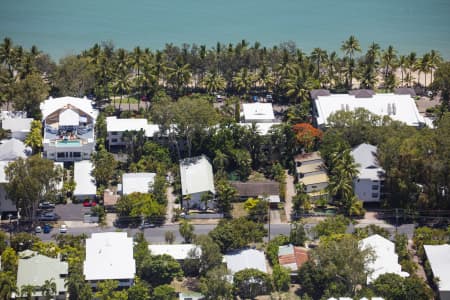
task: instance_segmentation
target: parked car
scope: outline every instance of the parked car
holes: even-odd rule
[[[139,229],[152,228],[156,227],[157,226],[153,223],[147,222],[142,222],[140,226],[139,225]]]
[[[83,202],[83,206],[86,207],[96,206],[98,204],[94,201],[91,201],[87,200]]]
[[[67,225],[63,224],[60,226],[60,233],[67,233],[68,230]]]
[[[55,221],[59,219],[59,216],[55,213],[51,212],[47,212],[39,216],[38,219],[40,221]]]
[[[36,226],[35,231],[36,235],[37,234],[42,232],[42,230],[41,226]]]
[[[52,229],[52,226],[48,224],[45,224],[43,227],[43,233],[46,234],[50,233]]]
[[[39,204],[39,208],[42,209],[51,209],[55,208],[55,204],[54,204],[50,202],[40,202]]]

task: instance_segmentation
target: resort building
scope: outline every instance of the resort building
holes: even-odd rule
[[[364,202],[379,202],[381,197],[381,190],[383,183],[384,170],[380,166],[377,160],[376,154],[377,152],[377,147],[369,144],[361,144],[352,150],[351,153],[355,162],[358,166],[357,168],[359,173],[353,182],[355,193],[358,197],[358,198]]]
[[[127,131],[143,131],[146,138],[152,139],[159,131],[159,126],[155,124],[149,124],[147,119],[141,118],[131,119],[133,118],[119,119],[114,116],[106,118],[107,130],[107,141],[109,146],[125,146],[126,142],[123,138],[123,134]]]
[[[205,209],[205,202],[201,200],[205,197],[207,197],[211,200],[215,193],[213,170],[212,166],[205,154],[201,156],[187,158],[180,161],[180,173],[183,199],[182,204],[182,208],[192,208]],[[207,208],[214,208],[215,204],[213,201],[207,201]]]
[[[96,186],[94,177],[92,175],[93,166],[91,161],[85,160],[84,161],[74,162],[74,180],[76,185],[73,194],[74,198],[80,201],[90,199],[94,199],[96,196]]]
[[[153,244],[155,245],[149,245],[148,248],[152,255],[168,255],[180,262],[184,261],[185,259],[192,258],[200,258],[202,252],[200,246],[193,244],[163,244],[159,245]]]
[[[240,125],[250,128],[255,124],[257,133],[263,136],[268,135],[272,127],[280,123],[276,120],[274,113],[273,108],[271,103],[263,103],[257,102],[255,103],[246,103],[242,104],[243,111],[241,113],[241,120]]]
[[[395,252],[395,244],[389,240],[377,234],[376,234],[364,239],[360,241],[360,247],[362,250],[367,249],[371,249],[374,253],[375,258],[373,261],[369,262],[366,268],[371,271],[371,272],[367,278],[367,284],[369,284],[375,280],[381,275],[388,273],[393,273],[398,275],[402,277],[408,277],[409,274],[401,270],[401,266],[398,261],[398,256]]]
[[[13,294],[13,298],[22,298],[22,291],[25,286],[31,286],[34,288],[31,296],[34,299],[48,299],[48,296],[43,293],[42,287],[45,283],[45,281],[50,281],[55,283],[56,287],[56,295],[51,298],[54,299],[67,299],[67,289],[65,284],[65,280],[68,275],[68,263],[62,261],[58,258],[53,258],[42,255],[30,250],[27,250],[19,253],[18,269],[17,276],[17,294]]]
[[[382,94],[376,94],[370,90],[360,90],[352,91],[347,94],[331,94],[325,90],[317,90],[310,93],[313,99],[313,111],[315,126],[322,128],[329,126],[328,120],[329,116],[339,111],[353,111],[358,108],[363,108],[376,115],[381,116],[388,116],[393,120],[402,122],[410,126],[419,127],[424,126],[426,120],[420,115],[414,100],[409,94],[396,94],[392,93]]]
[[[43,144],[44,149],[43,154],[44,157],[52,160],[65,162],[74,161],[79,161],[85,159],[90,159],[91,155],[95,148],[95,122],[99,112],[94,108],[93,101],[84,98],[62,97],[60,98],[50,98],[41,103],[41,109],[43,120],[44,133]]]
[[[126,173],[122,175],[122,195],[127,195],[135,192],[142,193],[147,193],[151,192],[155,179],[156,173]]]
[[[26,118],[26,112],[17,111],[19,112],[1,111],[0,118],[1,128],[5,130],[9,130],[11,133],[11,138],[17,139],[23,141],[25,140],[26,136],[30,133],[32,118]]]
[[[86,281],[90,283],[92,287],[96,287],[99,281],[110,280],[117,280],[119,283],[119,287],[128,287],[133,284],[136,271],[135,261],[133,257],[133,242],[132,238],[128,237],[126,232],[107,232],[105,233],[93,233],[91,237],[86,240],[86,257],[84,263],[83,273]]]
[[[434,277],[439,279],[437,284],[439,292],[440,300],[450,300],[450,244],[445,244],[443,245],[424,245],[424,249]]]
[[[330,198],[326,189],[329,183],[329,180],[325,166],[319,152],[310,152],[312,153],[297,154],[294,158],[296,173],[297,178],[299,182],[303,184],[305,188],[305,192],[310,196],[311,200],[316,200],[322,198]]]
[[[19,158],[27,158],[31,153],[31,149],[25,146],[23,142],[19,140],[13,138],[8,140],[2,140],[0,143],[0,217],[6,218],[5,217],[10,214],[16,215],[17,211],[16,205],[7,197],[5,186],[8,182],[8,179],[6,175],[5,170],[9,163]]]

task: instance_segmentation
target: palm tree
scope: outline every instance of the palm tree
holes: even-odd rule
[[[228,156],[220,150],[216,150],[215,152],[215,156],[213,160],[213,164],[215,168],[217,173],[220,174],[224,175],[229,162]]]
[[[392,72],[396,65],[397,59],[396,51],[393,46],[389,45],[387,49],[382,53],[382,61],[384,69],[384,76],[385,80],[391,72]]]
[[[124,94],[128,93],[130,87],[129,80],[129,73],[123,70],[120,70],[116,75],[116,80],[113,86],[115,93],[120,93],[119,112],[121,108],[122,101]],[[129,101],[129,110],[131,111],[130,103],[130,99],[128,99]]]
[[[258,75],[259,79],[260,84],[261,83],[263,90],[264,91],[271,92],[274,86],[275,82],[275,78],[273,72],[271,72],[265,63],[263,63],[259,73]]]
[[[0,44],[0,63],[4,64],[7,68],[11,76],[13,76],[13,70],[14,50],[13,43],[11,39],[7,37],[4,39],[2,44]]]
[[[427,74],[431,69],[430,62],[430,56],[427,52],[426,54],[424,54],[422,58],[420,58],[417,62],[417,67],[419,74],[419,85],[420,83],[420,73],[423,73],[424,75],[424,87],[428,86],[427,85],[427,80],[426,82]]]
[[[310,58],[316,63],[316,70],[317,74],[316,75],[318,80],[320,80],[321,74],[321,63],[325,63],[327,61],[328,57],[327,51],[320,48],[314,48],[314,49],[311,54]]]
[[[407,66],[409,71],[407,75],[408,79],[407,82],[409,88],[409,85],[411,85],[414,79],[413,80],[412,72],[415,72],[417,69],[417,56],[415,52],[411,52],[407,57]]]
[[[55,282],[53,278],[49,280],[45,280],[43,285],[41,287],[42,294],[43,296],[48,298],[49,299],[53,296],[57,294],[57,287]]]
[[[348,69],[347,86],[351,88],[352,86],[353,73],[354,65],[354,56],[356,52],[361,52],[361,49],[359,41],[352,35],[351,35],[348,40],[344,41],[342,44],[341,49],[349,59],[348,62]]]
[[[431,76],[430,83],[433,82],[433,70],[436,70],[438,66],[442,61],[442,58],[440,54],[435,50],[431,50],[429,54],[429,60]]]
[[[33,294],[35,290],[35,287],[32,285],[23,285],[20,290],[20,296],[27,299],[27,300],[31,300],[33,298]]]
[[[251,88],[255,79],[255,75],[250,72],[249,72],[247,68],[243,68],[238,72],[236,74],[232,79],[233,84],[237,91],[242,95],[247,95]]]
[[[403,87],[404,81],[404,73],[406,72],[407,62],[407,57],[404,55],[400,55],[399,57],[398,64],[400,68],[401,74],[401,84]]]
[[[9,299],[11,298],[11,294],[17,290],[15,282],[15,274],[9,271],[0,272],[0,299]]]
[[[206,74],[203,79],[202,84],[206,90],[209,94],[212,94],[216,92],[222,91],[224,90],[226,86],[226,82],[223,76],[217,73],[217,72],[214,72],[210,73],[206,73]]]
[[[305,70],[297,65],[289,67],[289,77],[285,80],[284,84],[286,91],[286,95],[292,99],[296,102],[309,101],[309,92],[314,86],[308,75]]]
[[[188,85],[191,77],[190,66],[189,64],[183,64],[181,60],[179,58],[174,68],[168,68],[168,79],[172,86],[178,96],[183,94],[183,91],[186,85]]]
[[[135,81],[135,91],[137,90],[138,91],[137,95],[138,101],[138,110],[139,110],[142,94],[142,83],[140,75],[141,65],[143,63],[144,57],[144,53],[139,46],[138,46],[133,49],[133,51],[129,57],[129,63],[132,68],[137,72],[136,76],[137,76]]]

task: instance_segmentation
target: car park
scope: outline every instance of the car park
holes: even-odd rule
[[[41,214],[38,218],[39,221],[54,221],[58,220],[59,216],[55,213],[51,212],[46,212],[48,213]]]
[[[67,225],[63,224],[60,226],[60,233],[67,233],[68,230]]]

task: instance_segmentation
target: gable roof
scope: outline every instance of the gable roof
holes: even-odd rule
[[[105,233],[93,233],[90,238],[86,239],[86,257],[84,264],[83,272],[86,280],[126,279],[130,279],[134,278],[136,270],[135,261],[133,257],[133,243],[132,238],[127,237],[127,232],[107,232]]]
[[[201,253],[201,248],[194,244],[163,244],[159,245],[149,245],[148,248],[150,250],[152,255],[161,255],[166,254],[172,257],[177,260],[184,260],[188,258],[191,251],[194,251],[196,257],[200,257]]]
[[[150,185],[153,185],[156,173],[126,173],[122,175],[122,195],[126,195],[130,194],[134,192],[145,193],[149,193]]]
[[[445,244],[443,245],[424,245],[425,252],[431,267],[433,274],[435,278],[439,278],[439,291],[450,291],[450,244]]]
[[[352,90],[347,94],[355,96],[355,98],[370,98],[375,95],[375,92],[373,90],[367,89],[360,89],[356,90]]]
[[[80,118],[79,114],[75,111],[71,109],[66,109],[60,113],[59,116],[59,126],[78,126],[80,122]]]
[[[264,252],[253,249],[245,249],[243,250],[239,250],[228,253],[224,255],[224,260],[226,263],[228,268],[231,272],[233,274],[242,270],[251,268],[259,270],[267,274],[267,269]]]
[[[33,120],[32,118],[6,118],[1,121],[3,130],[9,130],[12,132],[30,132],[31,124]]]
[[[272,105],[271,103],[263,103],[258,102],[254,103],[245,103],[241,106],[243,106],[243,110],[244,120],[257,121],[273,121],[275,118]]]
[[[375,94],[370,98],[358,98],[354,95],[348,94],[333,94],[329,96],[319,96],[314,101],[317,126],[322,126],[327,125],[329,116],[334,113],[341,110],[352,111],[358,108],[363,108],[374,114],[381,116],[389,116],[391,119],[405,123],[410,126],[420,126],[425,122],[423,118],[419,113],[416,104],[410,95],[398,95],[389,93],[387,94]]]
[[[373,271],[367,278],[367,284],[369,284],[378,278],[380,275],[388,273],[393,273],[398,275],[402,277],[407,277],[410,275],[407,273],[402,271],[399,263],[398,262],[398,256],[395,252],[395,244],[387,239],[377,234],[368,237],[360,241],[360,249],[372,249],[374,253],[375,258],[373,262],[368,262],[367,268]]]
[[[93,166],[92,162],[87,160],[82,160],[84,161],[79,161],[74,163],[74,180],[76,184],[74,192],[73,191],[74,196],[81,196],[96,195],[96,186],[94,178],[92,175]]]
[[[380,179],[384,172],[384,170],[380,166],[376,156],[377,151],[377,147],[369,144],[363,143],[358,146],[351,151],[351,155],[352,155],[355,161],[359,166],[357,168],[359,172],[358,178],[366,178],[374,180]]]
[[[18,292],[20,295],[20,288],[25,285],[42,286],[46,280],[51,280],[55,281],[57,293],[64,292],[66,291],[65,282],[64,278],[60,275],[68,275],[68,263],[60,261],[58,258],[53,258],[38,254],[37,252],[27,251],[19,260],[18,264],[17,281]],[[36,291],[32,294],[35,296],[40,296],[42,295],[41,291]]]
[[[94,109],[94,102],[86,98],[79,98],[67,96],[66,97],[54,98],[50,98],[42,102],[40,105],[43,121],[51,114],[56,111],[65,107],[71,106],[75,107],[79,109],[90,116],[94,119],[96,119],[98,115],[98,110]]]
[[[157,133],[161,130],[159,129],[159,125],[155,124],[149,124],[147,119],[141,118],[132,118],[118,119],[116,116],[106,117],[107,132],[118,132],[133,131],[137,131],[144,130],[146,137],[153,137]]]
[[[180,162],[180,173],[182,189],[182,195],[187,195],[197,193],[206,192],[210,192],[215,194],[214,179],[212,166],[206,156],[202,155],[200,156],[183,159]]]
[[[250,181],[246,182],[234,181],[229,182],[233,187],[237,189],[238,193],[241,197],[252,197],[264,195],[279,195],[279,183],[274,181]]]
[[[31,152],[31,151],[28,147],[27,148],[23,142],[17,139],[12,138],[7,140],[2,140],[0,146],[0,161],[8,161],[15,160],[19,158],[26,158]]]

